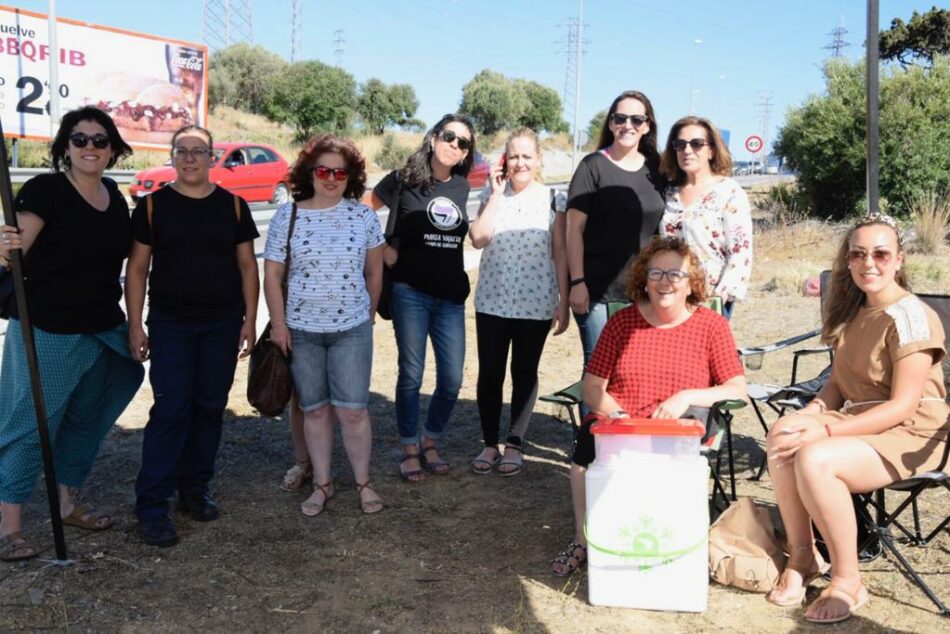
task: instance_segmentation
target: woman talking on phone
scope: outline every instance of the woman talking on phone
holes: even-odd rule
[[[523,128],[513,132],[507,140],[501,162],[492,169],[490,183],[481,196],[481,207],[469,231],[474,247],[485,250],[479,265],[479,276],[475,294],[476,326],[479,363],[477,398],[485,448],[471,463],[475,474],[488,474],[495,468],[499,475],[512,476],[521,472],[523,461],[523,440],[537,395],[538,366],[549,329],[560,335],[568,327],[567,269],[564,239],[565,199],[540,183],[541,149],[537,134],[531,129]],[[512,395],[510,425],[503,457],[498,448],[503,386],[509,349],[511,353]]]

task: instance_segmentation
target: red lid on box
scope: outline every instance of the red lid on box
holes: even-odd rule
[[[601,435],[645,435],[668,436],[689,436],[702,437],[705,432],[705,425],[700,421],[693,419],[664,419],[642,418],[628,418],[626,419],[618,419],[609,423],[598,423],[591,426],[591,433]]]

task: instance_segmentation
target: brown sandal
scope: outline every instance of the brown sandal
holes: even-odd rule
[[[38,550],[32,545],[22,536],[21,532],[17,531],[5,536],[0,537],[0,561],[11,562],[25,560],[38,556]]]
[[[836,598],[843,603],[846,608],[844,612],[824,618],[810,617],[806,610],[805,619],[810,622],[820,624],[830,624],[842,622],[850,618],[852,614],[865,605],[869,600],[870,596],[866,588],[862,583],[854,593],[832,583],[821,594],[809,607],[809,611],[820,604]]]
[[[410,460],[414,459],[419,461],[421,467],[422,461],[421,453],[408,453],[403,456],[400,463],[400,476],[403,481],[408,482],[415,483],[423,481],[426,477],[426,473],[422,468],[405,471],[402,470],[402,464]]]
[[[324,510],[326,505],[334,495],[333,484],[332,480],[324,484],[314,483],[314,494],[321,491],[324,495],[324,500],[321,502],[312,501],[313,495],[300,505],[301,512],[306,516],[311,517],[317,516]]]
[[[567,577],[571,575],[583,566],[587,561],[587,546],[573,541],[568,546],[561,554],[551,561],[551,567],[550,571],[552,575],[560,577]],[[561,566],[564,568],[557,568]]]
[[[110,528],[114,522],[111,516],[107,513],[96,511],[91,505],[83,504],[77,504],[69,515],[62,518],[63,524],[78,527],[85,530],[96,531],[104,530]]]
[[[799,574],[802,579],[801,587],[798,593],[782,599],[773,598],[775,588],[765,595],[766,600],[774,605],[781,607],[800,607],[805,600],[808,586],[813,582],[824,575],[831,567],[821,559],[820,555],[815,553],[807,569],[802,569],[790,563],[794,554],[800,554],[805,551],[813,551],[813,544],[799,546],[789,546],[789,562],[784,569],[791,570]],[[784,570],[780,580],[784,574]]]
[[[363,502],[360,496],[360,507],[364,514],[374,514],[384,509],[384,502],[380,499]],[[356,482],[358,494],[361,494],[365,489],[375,493],[370,481],[363,483]]]

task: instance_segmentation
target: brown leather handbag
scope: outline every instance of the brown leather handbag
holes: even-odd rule
[[[726,509],[711,527],[709,533],[709,566],[712,579],[722,584],[753,592],[767,593],[774,587],[785,564],[785,556],[777,538],[767,508],[758,505],[750,498],[741,498]]]
[[[293,392],[293,383],[290,368],[290,355],[285,356],[278,346],[270,340],[271,325],[269,321],[256,343],[250,356],[247,386],[247,398],[249,403],[262,414],[268,416],[278,416],[284,412]],[[281,283],[282,293],[286,308],[287,286],[291,256],[291,239],[296,221],[297,207],[294,202],[291,214],[287,237],[285,257],[285,266]]]

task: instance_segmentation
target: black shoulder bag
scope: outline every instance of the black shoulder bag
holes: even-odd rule
[[[377,307],[377,315],[384,320],[392,320],[392,295],[393,283],[391,270],[384,262],[383,269],[382,286]],[[389,207],[389,212],[384,236],[388,243],[394,234],[399,212],[399,206],[403,184],[397,172],[396,183]]]
[[[279,416],[284,410],[290,400],[293,390],[293,384],[290,368],[290,353],[286,357],[278,346],[270,340],[271,325],[269,321],[256,343],[250,357],[247,387],[247,398],[249,403],[261,413],[267,416]],[[286,319],[287,288],[291,257],[291,242],[297,215],[297,204],[293,203],[286,242],[285,265],[281,283],[282,294],[284,302]]]

